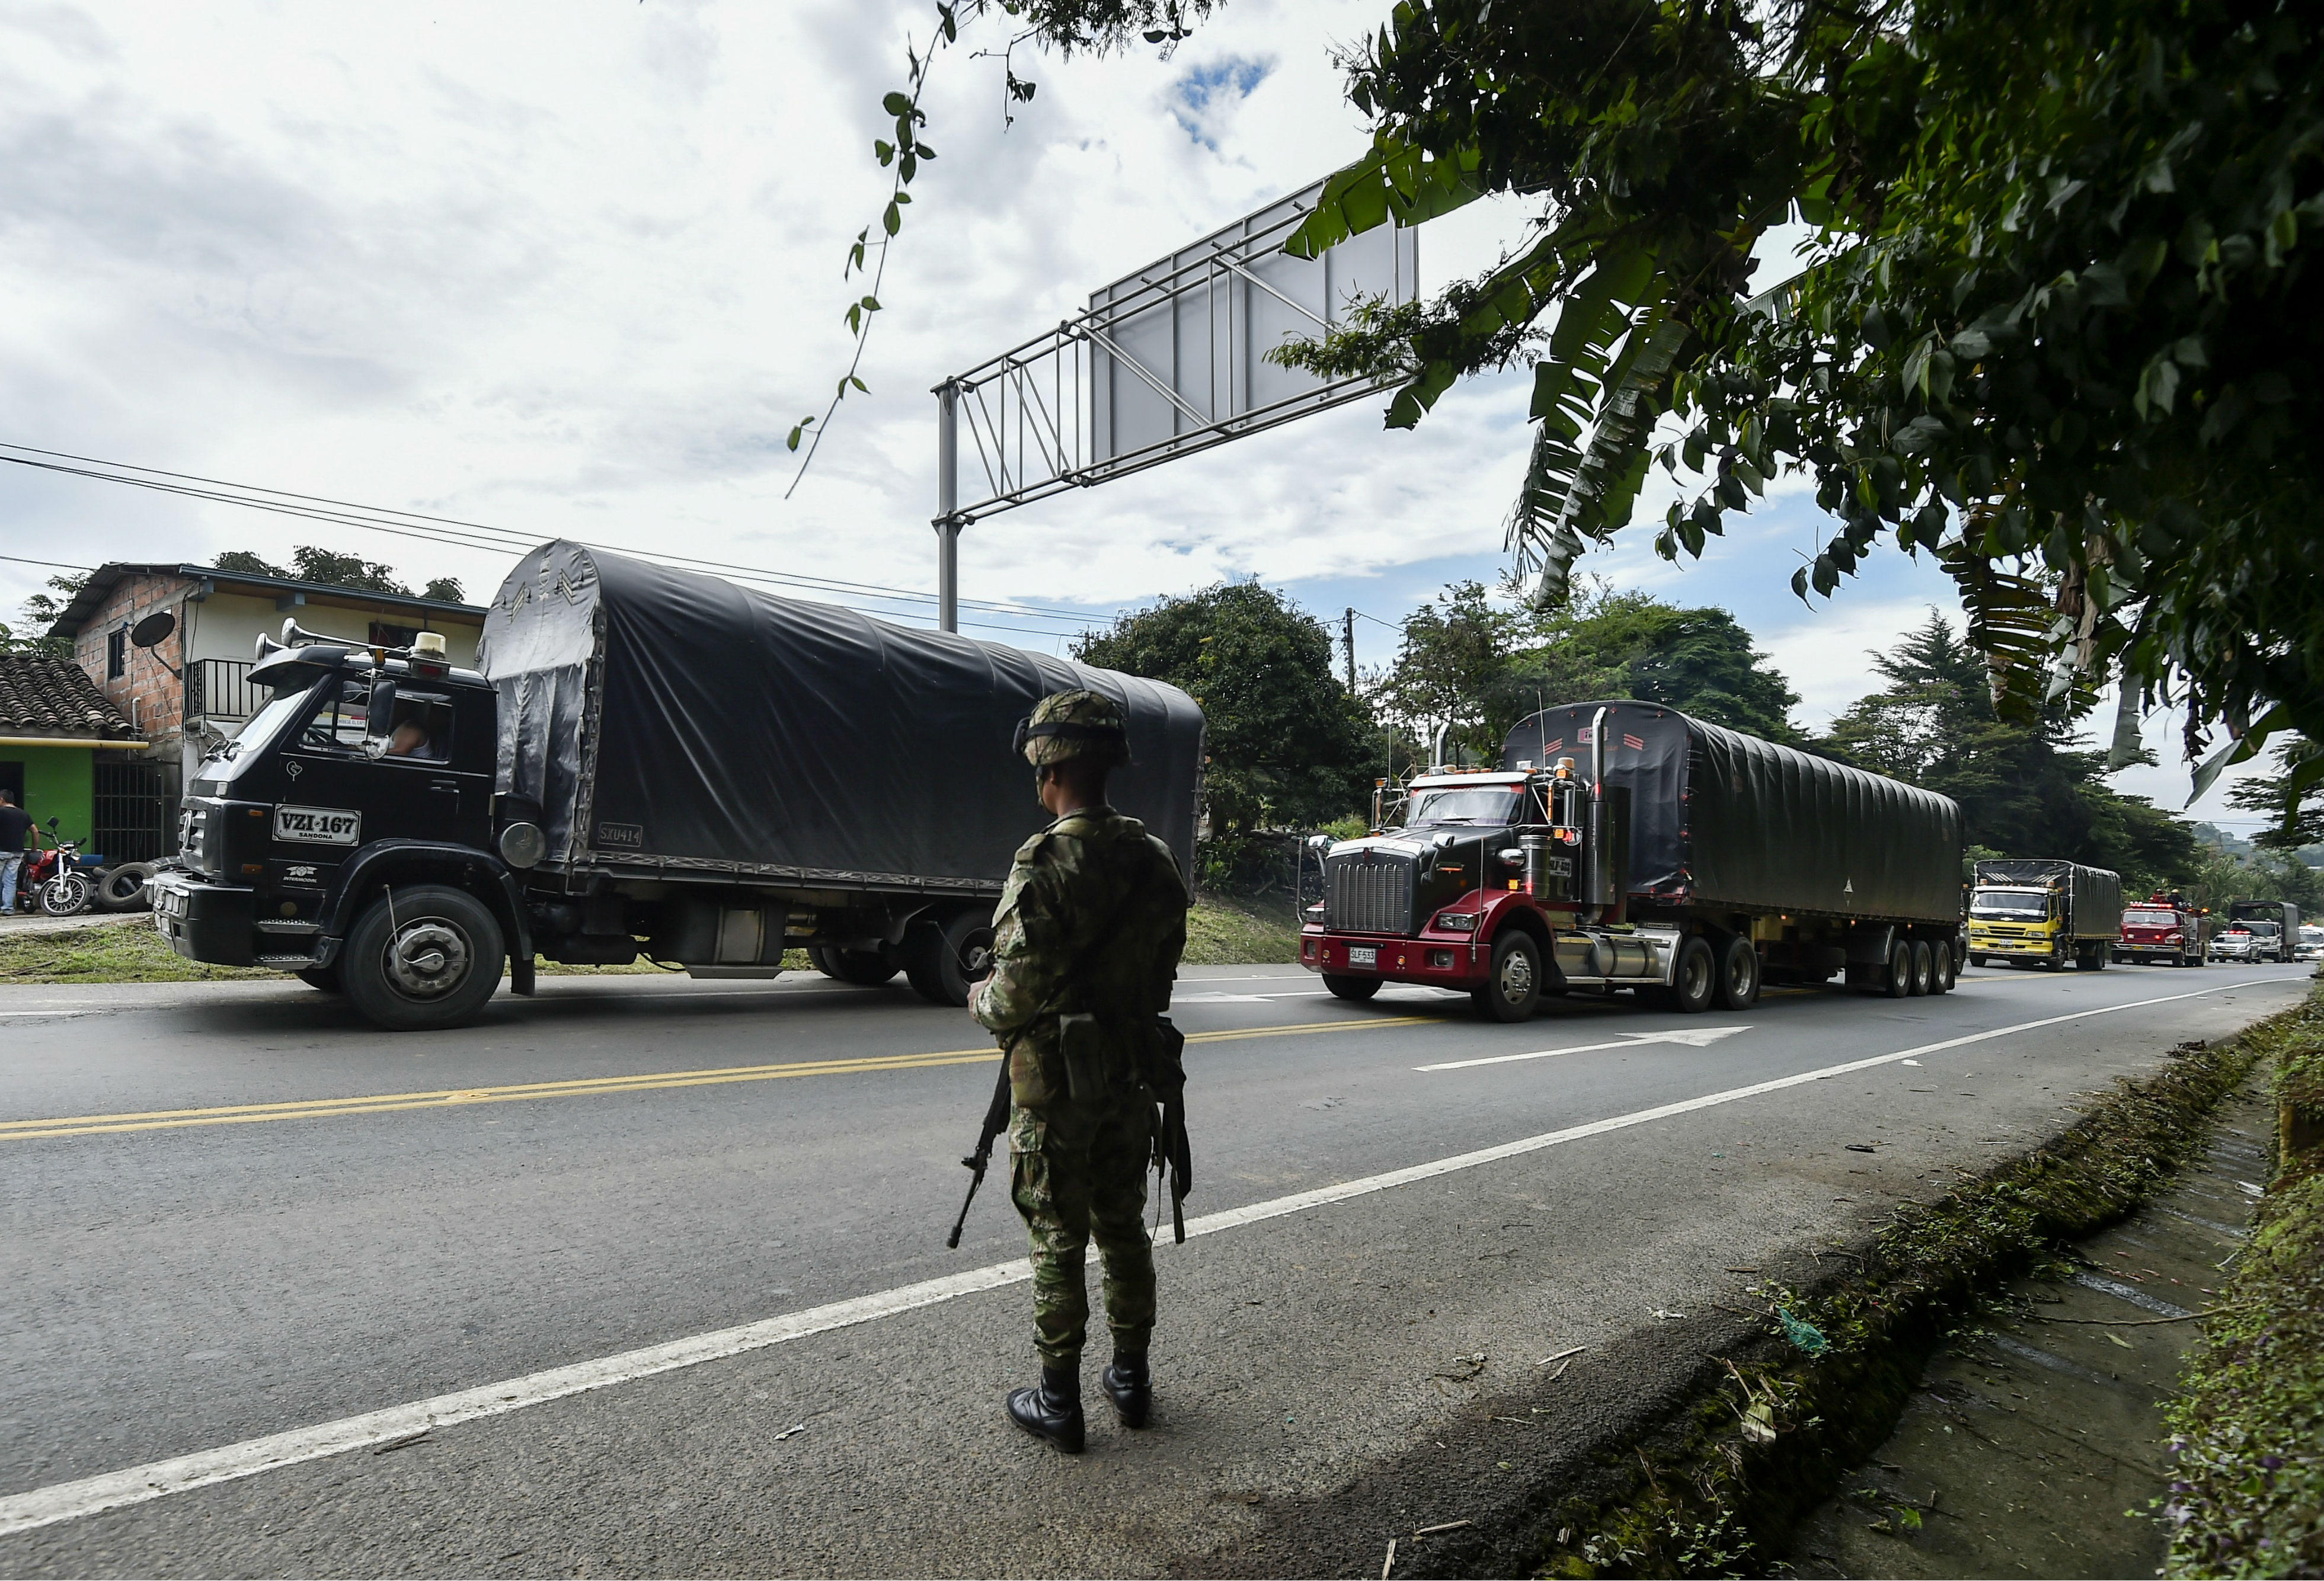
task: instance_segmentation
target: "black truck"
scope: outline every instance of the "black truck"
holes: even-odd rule
[[[1748,1007],[1766,980],[1817,983],[1842,974],[1849,985],[1895,997],[1947,991],[1959,970],[1960,817],[1950,798],[1644,703],[1622,700],[1552,707],[1512,730],[1499,769],[1435,768],[1413,779],[1394,823],[1362,840],[1323,843],[1324,897],[1308,910],[1300,958],[1341,998],[1369,999],[1385,980],[1466,990],[1490,1018],[1523,1020],[1544,995],[1629,991],[1685,1012]]]
[[[153,882],[155,924],[179,953],[208,962],[273,967],[346,998],[373,1023],[397,1030],[452,1026],[475,1015],[507,973],[516,994],[532,992],[536,957],[570,964],[627,964],[641,957],[705,977],[774,977],[788,949],[804,949],[827,975],[870,985],[903,972],[925,998],[958,1006],[989,966],[991,912],[1015,847],[1046,823],[1028,766],[1010,748],[1013,724],[1045,694],[1085,686],[1122,703],[1135,760],[1114,777],[1112,800],[1166,841],[1190,870],[1204,759],[1204,721],[1191,698],[1164,684],[944,633],[915,630],[559,541],[532,550],[506,578],[487,614],[477,673],[451,667],[427,633],[403,651],[286,629],[282,646],[263,639],[250,676],[272,700],[203,760],[182,806],[179,854]]]

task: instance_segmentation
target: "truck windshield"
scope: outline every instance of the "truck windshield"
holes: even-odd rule
[[[1980,889],[1971,895],[1970,917],[1984,919],[2044,919],[2047,914],[2045,892],[2000,889]]]
[[[1406,828],[1449,823],[1506,824],[1515,822],[1522,797],[1521,788],[1511,786],[1483,786],[1415,791],[1404,820]]]
[[[2133,911],[2125,913],[2123,919],[2125,925],[2141,927],[2168,927],[2176,925],[2178,920],[2174,913],[2164,911]]]
[[[2244,924],[2248,931],[2258,937],[2276,938],[2281,932],[2279,924],[2264,922],[2254,921]]]
[[[302,711],[310,693],[305,689],[281,692],[207,760],[200,772],[203,777],[223,781],[232,781],[262,755],[263,750]]]

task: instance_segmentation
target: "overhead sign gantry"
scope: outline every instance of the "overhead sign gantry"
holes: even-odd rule
[[[1416,231],[1390,224],[1359,234],[1312,260],[1284,253],[1284,244],[1314,209],[1324,187],[1320,180],[1093,292],[1084,312],[935,387],[939,410],[938,477],[939,627],[956,630],[958,534],[969,523],[1062,492],[1126,475],[1369,395],[1381,386],[1370,376],[1329,381],[1267,361],[1264,354],[1288,338],[1319,336],[1344,323],[1353,302],[1377,297],[1399,304],[1417,299]],[[964,488],[961,435],[964,427],[973,463]]]

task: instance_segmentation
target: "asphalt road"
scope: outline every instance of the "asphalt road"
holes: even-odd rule
[[[2309,987],[2304,967],[2117,968],[2096,974],[1970,972],[1951,996],[1895,1002],[1829,991],[1773,995],[1746,1014],[1684,1017],[1575,997],[1517,1027],[1475,1021],[1465,1001],[1415,988],[1351,1007],[1290,968],[1190,969],[1175,1007],[1188,1049],[1199,1234],[1162,1248],[1156,1427],[1130,1435],[1093,1410],[1091,1453],[1070,1462],[1013,1432],[998,1395],[1033,1374],[1021,1231],[991,1181],[957,1253],[943,1246],[995,1064],[972,1022],[894,988],[557,978],[456,1034],[384,1035],[298,985],[0,988],[0,1573],[986,1573],[1377,1569],[1387,1538],[1552,1492],[1572,1452],[1670,1393],[1745,1319],[1736,1292],[1764,1277],[1808,1277],[1819,1251],[2069,1124],[2082,1096],[2292,1002]],[[456,1424],[300,1431],[471,1390]],[[106,1476],[217,1449],[199,1467]],[[157,1498],[151,1484],[224,1479]],[[1538,1362],[1582,1346],[1563,1374]]]

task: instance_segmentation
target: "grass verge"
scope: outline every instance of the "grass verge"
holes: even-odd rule
[[[2319,1015],[2314,1000],[2217,1046],[2181,1044],[2164,1071],[2144,1082],[2123,1082],[2059,1141],[1930,1203],[1903,1206],[1858,1264],[1809,1291],[1761,1286],[1771,1324],[1753,1343],[1703,1367],[1688,1405],[1649,1434],[1602,1456],[1591,1492],[1528,1513],[1535,1540],[1526,1567],[1542,1576],[1762,1574],[1784,1555],[1791,1530],[1886,1440],[1934,1347],[1975,1314],[1999,1283],[2039,1269],[2062,1248],[2120,1218],[2157,1190],[2203,1144],[2209,1115],[2293,1020]],[[2314,1282],[2306,1292],[2308,1336],[2319,1333]],[[2319,1377],[2311,1337],[2308,1377]],[[2290,1442],[2313,1444],[2315,1430]]]
[[[1296,961],[1298,930],[1287,918],[1288,903],[1277,901],[1277,915],[1265,915],[1239,904],[1213,896],[1199,897],[1188,914],[1186,944],[1182,961],[1190,965],[1272,964]]]
[[[2256,1209],[2252,1234],[2182,1374],[2181,1393],[2166,1415],[2177,1471],[2163,1512],[2171,1535],[2167,1571],[2173,1576],[2281,1576],[2324,1575],[2324,993],[2295,1015],[2272,1023],[2252,1039],[2263,1056],[2273,1060],[2282,1122],[2277,1172]]]
[[[271,969],[221,966],[191,961],[177,954],[154,929],[149,917],[136,921],[98,924],[57,932],[14,933],[0,937],[0,984],[76,984],[165,983],[233,980],[282,980],[286,975]],[[574,966],[539,961],[536,970],[542,976],[664,975],[667,970],[641,961],[627,966]],[[783,957],[786,970],[813,970],[805,951],[791,951]]]

